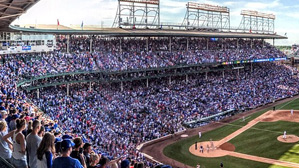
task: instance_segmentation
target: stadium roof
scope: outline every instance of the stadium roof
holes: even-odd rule
[[[174,29],[132,29],[110,28],[100,28],[84,26],[84,30],[75,26],[73,27],[68,27],[60,25],[59,26],[55,25],[38,25],[35,27],[30,25],[29,28],[26,28],[18,26],[11,26],[9,27],[15,31],[33,33],[45,33],[65,35],[69,35],[73,34],[80,35],[100,35],[126,37],[185,37],[202,37],[225,38],[248,38],[271,39],[287,39],[287,37],[274,34],[261,34],[253,33],[231,32],[224,32],[208,31],[188,30],[180,29],[182,30]]]
[[[21,15],[25,13],[29,8],[36,4],[39,0],[0,0],[0,29],[3,30],[8,30],[10,24],[17,18]]]

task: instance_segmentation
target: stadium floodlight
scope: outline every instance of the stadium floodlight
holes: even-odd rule
[[[158,5],[159,4],[159,0],[121,0],[119,1],[126,2],[130,2],[139,3],[150,4],[154,4]]]
[[[225,13],[229,13],[229,11],[230,13],[229,8],[215,5],[205,4],[201,4],[193,2],[188,2],[187,7],[188,8],[193,9],[197,9],[205,11],[218,12]]]
[[[240,30],[244,32],[255,33],[263,33],[274,34],[274,29],[276,16],[273,14],[269,14],[251,10],[242,10],[241,13],[242,17],[243,16],[240,24],[239,29]]]
[[[160,26],[160,0],[118,0],[118,7],[115,19],[112,27],[133,28],[133,29],[138,28],[144,28],[142,29],[151,28],[156,28]]]
[[[257,17],[265,18],[269,19],[273,19],[275,20],[276,18],[274,14],[269,14],[256,11],[248,10],[242,10],[241,13],[241,15],[243,15]]]
[[[226,7],[215,5],[206,4],[202,4],[194,2],[188,2],[186,5],[187,9],[185,17],[183,21],[182,26],[187,28],[188,29],[192,28],[199,29],[215,30],[217,31],[230,30],[230,9]]]

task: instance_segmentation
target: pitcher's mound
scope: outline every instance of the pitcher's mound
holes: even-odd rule
[[[222,144],[220,147],[217,147],[217,141],[213,141],[213,142],[215,145],[215,146],[212,150],[211,146],[211,142],[210,141],[208,142],[198,142],[197,148],[195,151],[195,145],[193,144],[189,149],[190,153],[197,156],[210,158],[217,157],[221,157],[225,156],[229,154],[233,151],[235,150],[235,148],[233,144],[227,143]],[[200,145],[202,145],[204,147],[204,151],[202,153],[199,149]],[[207,147],[209,144],[209,150]]]
[[[283,135],[282,135],[278,137],[277,136],[277,140],[284,143],[295,143],[299,142],[299,137],[295,135],[287,135],[285,139],[283,139]]]

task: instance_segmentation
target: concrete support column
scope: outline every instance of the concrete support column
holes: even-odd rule
[[[146,79],[146,86],[148,89],[149,85],[149,79]]]
[[[170,75],[169,80],[169,85],[171,85],[172,80]]]
[[[239,49],[239,39],[237,37],[237,49]]]
[[[93,40],[92,39],[92,35],[90,38],[90,52],[91,54],[93,50],[92,49],[92,44]]]
[[[92,91],[92,84],[93,83],[89,82],[89,91]]]
[[[186,51],[189,51],[189,37],[187,37],[187,46]]]
[[[273,47],[275,44],[275,39],[273,39]]]
[[[149,37],[147,37],[146,40],[146,50],[148,53],[149,49]]]
[[[122,50],[122,39],[120,38],[119,51],[121,54]]]
[[[224,39],[222,37],[221,43],[222,41],[221,45],[222,51],[224,48]]]
[[[224,69],[222,75],[224,79],[225,75],[225,74]]]
[[[172,49],[172,37],[169,37],[169,50],[171,53]]]
[[[67,96],[69,96],[69,84],[67,84]]]
[[[251,63],[251,72],[253,72],[253,63]]]
[[[207,50],[209,50],[209,38],[207,38]]]
[[[70,53],[70,35],[67,35],[67,53]]]
[[[206,72],[205,75],[206,81],[208,78],[208,72]]]
[[[264,47],[265,43],[265,41],[266,40],[262,39],[263,46],[261,47]]]
[[[240,76],[240,69],[238,69],[238,76]]]
[[[40,96],[40,92],[38,88],[37,90],[37,97],[39,100]]]
[[[253,39],[251,39],[251,50],[253,47]]]
[[[121,91],[123,91],[123,82],[121,82]]]
[[[188,77],[188,73],[186,76],[186,82],[189,82]]]

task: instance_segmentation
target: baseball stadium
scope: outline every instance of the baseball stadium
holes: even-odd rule
[[[275,43],[284,40],[288,40],[287,33],[280,35],[276,32],[276,14],[248,9],[233,11],[228,7],[230,3],[217,3],[185,2],[183,21],[165,22],[161,17],[165,11],[161,0],[115,0],[115,18],[110,26],[85,25],[83,21],[80,25],[63,25],[60,19],[55,20],[56,24],[15,24],[17,20],[32,8],[46,0],[1,0],[0,6],[0,168],[214,168],[218,167],[235,168],[299,168],[299,85],[298,52],[297,45],[278,47]],[[238,25],[234,25],[235,12],[240,12]],[[291,48],[287,52],[281,48]],[[172,8],[173,4],[164,2]],[[90,2],[84,0],[81,5]],[[175,0],[174,3],[184,3]]]

